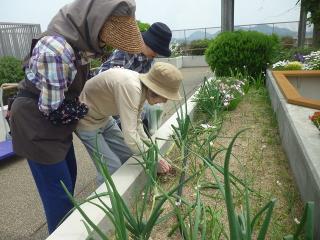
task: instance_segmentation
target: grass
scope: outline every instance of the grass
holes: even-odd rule
[[[247,95],[244,96],[243,100],[234,111],[225,112],[223,124],[218,139],[215,143],[216,147],[227,146],[231,139],[240,129],[249,128],[242,136],[238,138],[233,149],[234,159],[231,163],[230,169],[232,173],[241,178],[246,180],[250,188],[255,190],[250,195],[251,211],[256,213],[260,209],[269,201],[273,198],[277,198],[270,226],[267,235],[267,239],[281,239],[286,235],[295,231],[297,225],[294,219],[301,219],[303,206],[294,182],[291,171],[281,145],[275,117],[272,111],[266,89],[261,87],[257,88],[251,88]],[[209,197],[203,198],[204,202],[212,207],[216,211],[221,213],[221,219],[226,225],[226,211],[223,202],[219,197],[216,190],[211,189]],[[172,219],[155,227],[152,236],[153,240],[164,238],[174,221],[173,217]],[[183,196],[191,202],[195,202],[194,187],[196,183],[195,181],[190,184],[185,186]],[[162,187],[166,189],[177,182],[177,176],[162,177]],[[234,197],[236,209],[241,209],[241,194],[235,193]],[[175,158],[178,166],[180,159],[176,159],[180,152],[174,148],[168,156],[174,160]],[[202,123],[215,124],[202,117],[198,114],[195,125],[199,125]],[[188,169],[192,172],[200,167],[196,159],[190,160],[189,166],[193,166],[194,169]],[[171,235],[170,239],[181,239],[180,235],[178,233]],[[170,210],[170,204],[167,204],[165,212]],[[222,234],[219,239],[225,239]],[[199,138],[206,138],[206,136],[199,136]],[[210,180],[210,174],[205,174],[207,175]],[[218,160],[222,163],[223,159]]]

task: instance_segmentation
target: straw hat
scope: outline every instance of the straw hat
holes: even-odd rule
[[[171,64],[162,62],[155,63],[147,74],[140,74],[139,77],[141,81],[144,85],[155,93],[167,99],[172,100],[180,100],[181,96],[179,92],[180,85],[183,77],[180,71],[176,67]]]
[[[138,26],[134,17],[130,16],[112,16],[107,19],[100,32],[100,39],[106,44],[129,53],[141,53],[143,48],[143,42],[141,34]]]

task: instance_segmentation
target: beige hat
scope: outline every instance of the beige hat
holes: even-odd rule
[[[99,35],[101,40],[108,45],[121,50],[125,51],[129,53],[141,53],[143,48],[143,42],[141,34],[135,18],[131,16],[110,16],[107,20],[101,30]]]
[[[180,71],[176,67],[171,64],[162,62],[155,63],[147,74],[140,74],[139,77],[141,81],[144,85],[155,93],[167,99],[172,100],[180,100],[181,96],[179,92],[180,85],[182,81],[183,77]]]

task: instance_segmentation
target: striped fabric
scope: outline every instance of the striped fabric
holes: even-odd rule
[[[64,92],[68,90],[68,88],[74,79],[77,71],[75,64],[75,55],[72,48],[62,36],[45,36],[39,40],[34,48],[28,65],[25,71],[28,80],[29,80],[41,91],[38,103],[39,109],[42,112],[46,115],[57,109],[61,104],[65,97]]]
[[[152,62],[153,64],[153,59],[148,58],[143,54],[142,53],[138,54],[130,54],[126,52],[119,50],[115,50],[112,54],[108,59],[108,60],[101,65],[99,72],[100,73],[114,67],[121,67],[135,71],[139,73],[144,73],[148,72],[151,67]]]

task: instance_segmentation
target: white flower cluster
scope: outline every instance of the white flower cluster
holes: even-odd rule
[[[169,47],[171,51],[171,55],[174,56],[178,56],[182,55],[182,50],[179,43],[175,42],[172,42]]]
[[[305,61],[304,68],[302,69],[309,70],[320,70],[320,51],[314,51],[316,52],[312,52],[308,55],[304,56]]]
[[[281,69],[288,65],[289,61],[287,60],[282,60],[284,61],[279,61],[272,65],[272,68],[275,69],[281,68]]]
[[[245,95],[244,94],[242,87],[243,87],[245,83],[243,81],[236,79],[231,79],[231,78],[226,81],[223,81],[218,79],[215,83],[216,83],[220,93],[222,94],[223,98],[223,104],[225,107],[229,106],[230,102],[234,99],[240,95],[241,96]]]
[[[305,63],[301,63],[303,71],[304,70],[320,70],[320,51],[314,51],[316,52],[312,52],[308,55],[303,56]],[[272,69],[276,70],[279,69],[283,69],[288,65],[291,63],[295,63],[287,60],[282,60],[284,61],[279,61],[272,65]]]

